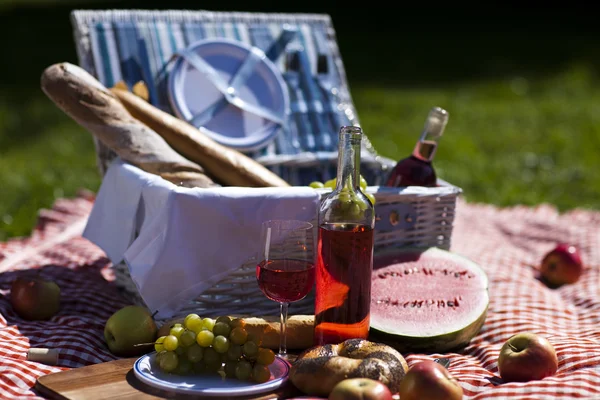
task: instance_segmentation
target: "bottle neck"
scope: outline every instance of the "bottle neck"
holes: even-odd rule
[[[439,141],[444,132],[448,119],[448,115],[447,111],[439,107],[434,107],[429,113],[422,133],[414,148],[412,155],[421,161],[431,162],[435,155]]]
[[[338,157],[338,164],[336,190],[340,191],[345,188],[355,190],[359,188],[360,184],[360,168],[361,150],[362,130],[360,127],[350,126],[341,128],[339,136]]]

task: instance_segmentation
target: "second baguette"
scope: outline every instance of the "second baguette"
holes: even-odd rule
[[[134,116],[162,136],[172,148],[190,160],[198,163],[204,167],[209,175],[214,176],[222,185],[258,187],[285,187],[290,186],[287,182],[253,159],[238,151],[222,145],[207,136],[194,126],[161,110],[134,94],[125,90],[117,88],[110,89],[121,101],[127,110]]]
[[[261,339],[261,346],[272,349],[276,351],[279,349],[280,333],[280,325],[278,317],[251,317],[236,315],[232,315],[231,318],[242,318],[245,323],[245,328],[247,332]],[[287,349],[297,351],[309,348],[313,345],[313,337],[314,315],[293,315],[288,318],[286,329]],[[168,335],[171,327],[176,323],[183,323],[184,318],[178,318],[167,322],[159,329],[158,336]]]

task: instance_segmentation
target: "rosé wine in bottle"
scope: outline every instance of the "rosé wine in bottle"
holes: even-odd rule
[[[391,187],[414,186],[418,186],[433,187],[437,185],[437,176],[434,168],[432,162],[436,152],[439,140],[443,134],[446,125],[448,120],[448,112],[440,107],[434,107],[429,113],[422,133],[414,148],[413,152],[410,156],[399,161],[390,172],[386,181],[385,186]]]
[[[359,127],[342,127],[339,136],[338,170],[336,187],[324,200],[319,211],[319,224],[316,275],[314,343],[318,345],[339,343],[350,338],[368,338],[370,323],[371,277],[373,265],[374,231],[374,207],[362,192],[360,186],[360,147],[363,133]]]

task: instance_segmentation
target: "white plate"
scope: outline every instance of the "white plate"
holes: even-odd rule
[[[273,391],[281,387],[287,380],[291,364],[277,356],[274,361],[269,367],[271,374],[270,380],[260,384],[228,378],[222,378],[218,375],[204,375],[200,374],[184,376],[162,372],[157,366],[155,362],[156,353],[154,352],[141,357],[134,363],[133,370],[136,377],[141,381],[153,387],[174,393],[226,397],[251,395]]]
[[[243,151],[256,150],[266,146],[280,132],[281,126],[277,123],[242,110],[228,103],[223,110],[202,126],[203,132],[221,144]],[[183,57],[178,57],[169,76],[169,99],[174,112],[179,118],[189,121],[196,115],[223,98],[223,94],[214,85],[206,75],[196,69]],[[281,73],[271,60],[265,57],[255,65],[253,72],[242,86],[236,93],[239,98],[250,105],[263,107],[283,121],[289,106],[289,94]],[[191,44],[187,50],[194,53],[211,66],[225,82],[229,82],[251,51],[251,47],[240,42],[226,39],[207,39]]]

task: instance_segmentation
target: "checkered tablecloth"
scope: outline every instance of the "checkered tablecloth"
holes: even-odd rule
[[[451,358],[450,372],[459,380],[468,399],[514,398],[523,399],[556,399],[579,398],[600,399],[600,251],[600,212],[576,210],[561,215],[551,206],[504,208],[458,202],[452,250],[471,258],[482,266],[489,275],[491,301],[487,320],[482,330],[465,350],[457,353],[406,356],[410,366],[422,359],[444,356]],[[0,244],[0,398],[34,398],[39,395],[32,389],[37,377],[50,373],[114,359],[105,346],[102,335],[104,323],[111,314],[126,304],[115,288],[109,262],[103,252],[80,236],[93,203],[93,195],[87,194],[74,199],[57,201],[53,209],[40,211],[40,221],[31,236]],[[533,331],[546,337],[555,346],[559,360],[559,369],[556,375],[543,380],[525,383],[503,383],[498,373],[497,358],[502,345],[512,334],[523,331]],[[60,313],[48,322],[26,322],[15,314],[8,301],[10,285],[15,276],[31,273],[33,269],[60,284],[63,297]],[[576,284],[553,290],[546,287],[536,279],[538,261],[559,241],[566,241],[579,246],[587,268],[583,277]],[[60,353],[59,366],[52,367],[25,360],[29,347],[56,348]]]

